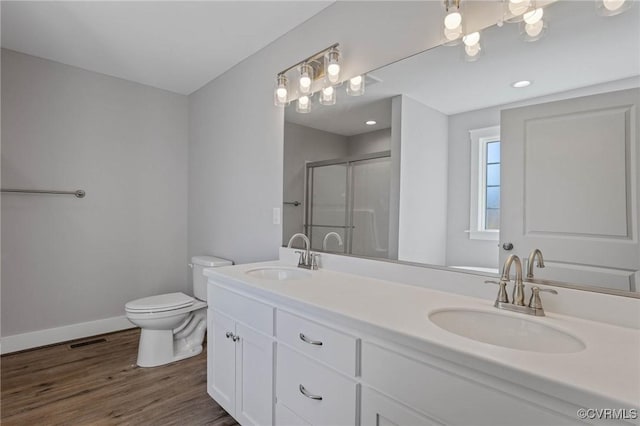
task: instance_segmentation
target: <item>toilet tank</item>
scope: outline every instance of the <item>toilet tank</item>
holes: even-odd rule
[[[232,261],[216,257],[200,255],[200,256],[191,257],[193,277],[193,292],[195,297],[200,300],[205,301],[207,300],[207,277],[203,275],[203,270],[206,268],[225,266],[232,265]]]

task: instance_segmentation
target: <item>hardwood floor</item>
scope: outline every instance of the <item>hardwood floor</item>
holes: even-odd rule
[[[204,425],[229,426],[238,424],[206,393],[206,351],[199,355],[176,363],[154,368],[140,368],[135,365],[139,330],[135,329],[99,336],[107,341],[70,349],[69,343],[4,356],[0,358],[1,382],[1,425]]]

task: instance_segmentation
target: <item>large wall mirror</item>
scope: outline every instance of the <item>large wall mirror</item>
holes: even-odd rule
[[[506,24],[482,30],[482,54],[476,62],[464,61],[461,46],[440,46],[367,73],[365,95],[351,98],[339,89],[337,105],[326,106],[315,103],[310,114],[297,113],[292,103],[285,111],[284,145],[283,244],[297,231],[309,235],[314,250],[417,263],[497,276],[507,255],[516,254],[525,260],[536,247],[543,252],[546,268],[534,270],[536,279],[578,284],[596,290],[604,287],[621,294],[640,292],[639,210],[640,194],[639,147],[640,57],[640,8],[636,5],[624,13],[606,18],[597,14],[592,2],[558,1],[544,8],[549,29],[543,38],[534,42],[523,41],[519,25]]]

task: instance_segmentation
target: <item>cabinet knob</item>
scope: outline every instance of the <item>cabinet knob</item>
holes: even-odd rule
[[[231,332],[226,332],[225,336],[227,337],[225,338],[230,338],[234,337],[233,333]]]

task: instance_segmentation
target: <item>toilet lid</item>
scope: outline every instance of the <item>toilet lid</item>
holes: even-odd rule
[[[195,299],[192,297],[180,292],[152,296],[131,301],[125,305],[125,310],[128,312],[159,312],[183,308],[193,305]]]

